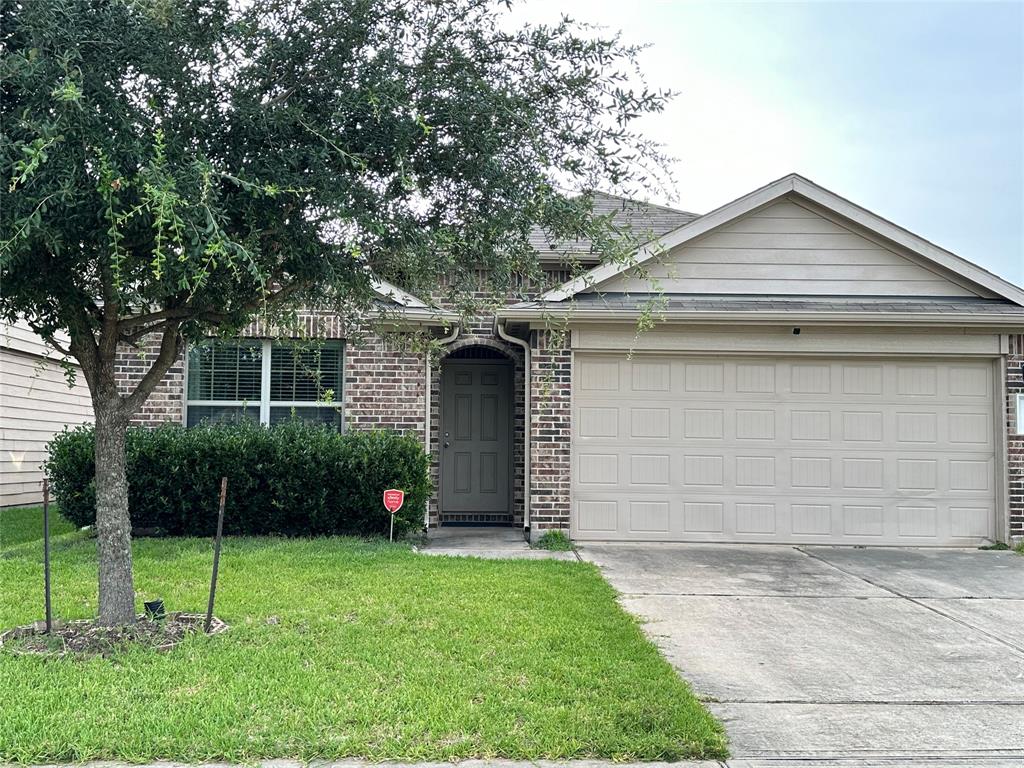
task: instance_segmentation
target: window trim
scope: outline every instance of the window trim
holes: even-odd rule
[[[308,408],[312,407],[340,409],[341,421],[340,431],[345,432],[345,408],[344,399],[347,386],[346,375],[347,346],[344,339],[324,339],[322,342],[340,346],[339,391],[332,402],[314,401],[270,401],[272,351],[276,340],[243,337],[237,341],[259,342],[261,346],[261,396],[259,400],[259,423],[266,426],[270,424],[270,408]],[[182,377],[182,425],[188,427],[188,410],[190,406],[203,407],[215,406],[238,407],[255,406],[257,402],[246,400],[190,400],[188,396],[189,370],[189,351],[203,342],[185,344]],[[285,344],[288,340],[277,340],[278,345]],[[214,341],[217,339],[207,339],[203,341]]]
[[[1016,394],[1016,434],[1020,435],[1024,434],[1024,392]]]

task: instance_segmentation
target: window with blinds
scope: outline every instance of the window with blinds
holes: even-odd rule
[[[275,424],[293,417],[312,422],[327,423],[341,427],[342,347],[338,344],[298,345],[274,344],[270,355],[269,406],[269,418],[267,423]]]
[[[223,341],[210,340],[190,347],[187,355],[186,424],[190,426],[206,422],[224,422],[248,418],[267,424],[274,424],[294,418],[342,427],[343,345],[340,341],[318,342],[277,342],[254,340]]]

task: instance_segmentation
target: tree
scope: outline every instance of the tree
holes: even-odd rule
[[[496,276],[528,273],[536,267],[527,234],[538,223],[555,237],[598,236],[611,225],[591,215],[584,200],[560,191],[598,187],[621,189],[654,177],[660,165],[659,151],[632,128],[638,116],[661,109],[668,94],[649,91],[636,69],[637,49],[564,20],[559,25],[510,28],[505,5],[485,0],[52,0],[7,0],[0,16],[0,173],[5,188],[0,213],[0,318],[24,318],[38,334],[79,363],[91,394],[96,420],[96,480],[100,623],[132,622],[134,611],[125,457],[126,425],[179,355],[184,338],[236,331],[259,315],[284,318],[301,306],[355,314],[370,305],[372,273],[413,290],[485,264]],[[160,352],[133,391],[120,391],[114,375],[117,348],[156,336]]]

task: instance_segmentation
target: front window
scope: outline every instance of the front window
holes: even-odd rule
[[[191,426],[204,422],[222,422],[249,417],[264,424],[274,424],[295,417],[305,421],[342,426],[343,344],[339,341],[317,342],[277,342],[244,339],[231,341],[209,340],[189,347],[186,398],[186,425]]]

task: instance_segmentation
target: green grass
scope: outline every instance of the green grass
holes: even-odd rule
[[[1014,550],[1017,554],[1024,555],[1024,541],[1022,541],[1015,546]]]
[[[463,757],[661,759],[725,756],[724,732],[616,602],[614,592],[589,563],[549,561],[495,561],[420,556],[404,546],[346,540],[227,539],[224,546],[216,613],[232,627],[220,637],[193,636],[167,654],[139,649],[111,659],[37,658],[0,653],[0,762],[84,761],[90,759],[208,761],[251,761],[274,757],[445,760]],[[161,596],[171,611],[204,609],[211,562],[210,541],[196,538],[136,541],[134,550],[138,599]],[[53,553],[55,613],[62,618],[89,617],[96,609],[94,541],[67,537]],[[23,544],[0,552],[0,628],[25,623],[42,616],[41,554]]]
[[[548,530],[535,541],[531,545],[532,548],[553,551],[570,551],[574,549],[571,541],[567,535],[561,530]]]
[[[0,549],[15,545],[43,539],[43,511],[42,506],[37,507],[28,507],[0,509]],[[57,537],[75,531],[74,525],[61,517],[55,505],[50,506],[50,527],[51,537]]]

